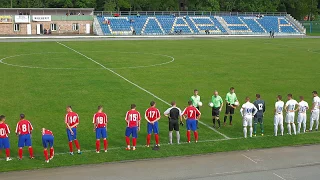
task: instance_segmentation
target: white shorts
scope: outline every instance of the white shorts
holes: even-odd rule
[[[283,114],[282,113],[280,114],[276,114],[274,117],[274,124],[275,126],[282,125],[283,125]]]
[[[290,112],[286,114],[286,121],[285,119],[286,123],[294,123],[295,113],[294,112]]]
[[[307,117],[306,113],[299,113],[298,116],[297,123],[298,123],[301,124],[299,123],[305,124],[306,122]]]
[[[249,116],[244,116],[243,119],[243,126],[248,127],[246,126],[250,126],[251,128],[252,124],[252,119],[253,119],[252,115],[247,115]]]
[[[311,116],[310,120],[314,120],[319,121],[319,110],[313,110],[311,114]]]

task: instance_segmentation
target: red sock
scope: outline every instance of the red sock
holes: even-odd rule
[[[130,146],[130,138],[126,136],[126,142],[127,146]]]
[[[105,139],[103,140],[104,144],[104,150],[107,150],[108,148],[108,143],[107,139]]]
[[[198,141],[198,132],[196,130],[194,133],[195,140]]]
[[[157,134],[155,134],[155,137],[156,145],[160,144],[159,143],[159,135]]]
[[[100,151],[100,140],[96,140],[96,151]]]
[[[151,134],[148,134],[147,137],[147,141],[146,145],[150,145],[151,138]]]
[[[50,159],[48,157],[48,153],[47,149],[44,149],[44,154],[45,160],[46,160]]]
[[[19,152],[18,150],[19,154],[19,158],[22,159],[23,152],[22,148],[19,148]]]
[[[52,148],[50,148],[50,157],[51,159],[54,155],[54,149]]]
[[[132,138],[134,148],[136,145],[137,139],[136,138]]]
[[[6,153],[6,157],[10,157],[10,149],[8,147],[5,151]]]
[[[34,157],[33,156],[33,148],[31,147],[29,147],[29,150],[30,158]]]
[[[78,151],[79,149],[80,151],[80,146],[78,140],[76,140],[78,139],[74,140],[75,145]]]
[[[188,142],[189,142],[191,138],[190,137],[190,131],[187,131],[187,136]]]
[[[69,146],[70,152],[73,152],[73,146],[72,142],[69,142]]]

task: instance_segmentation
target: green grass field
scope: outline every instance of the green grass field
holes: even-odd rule
[[[5,64],[0,64],[1,83],[0,104],[0,113],[6,115],[8,124],[11,128],[11,153],[14,160],[10,162],[4,162],[4,152],[0,155],[2,165],[0,171],[7,171],[87,164],[106,162],[199,154],[226,151],[320,143],[320,134],[316,133],[303,134],[295,136],[273,137],[273,108],[276,95],[292,93],[297,100],[299,95],[305,96],[310,106],[312,97],[311,90],[320,90],[319,77],[319,67],[320,41],[316,39],[200,39],[194,40],[110,41],[61,42],[75,51],[73,51],[55,42],[0,43],[1,52],[0,57]],[[139,146],[136,151],[125,152],[125,141],[124,137],[125,125],[124,117],[131,103],[136,103],[139,111],[143,114],[151,100],[155,100],[161,112],[168,108],[167,104],[129,83],[109,70],[103,68],[91,60],[98,62],[132,82],[157,96],[166,102],[176,100],[179,107],[184,108],[194,89],[197,88],[204,104],[201,121],[206,125],[199,124],[199,143],[184,144],[167,146],[168,122],[164,116],[160,121],[160,141],[162,145],[160,151],[154,151],[144,147],[146,135],[146,121],[142,120],[142,126],[138,141]],[[223,127],[218,131],[231,139],[225,138],[206,126],[212,126],[211,110],[207,105],[215,88],[223,98],[231,86],[236,87],[236,94],[243,104],[245,96],[250,96],[253,100],[256,93],[260,93],[267,104],[267,109],[265,117],[265,137],[258,136],[254,138],[243,139],[242,122],[238,108],[234,117],[234,125]],[[25,113],[27,118],[31,121],[35,129],[32,136],[36,159],[30,161],[26,148],[24,152],[25,158],[21,161],[17,161],[17,138],[14,133],[15,126],[19,119],[19,113]],[[94,153],[95,145],[95,135],[92,129],[92,116],[96,111],[98,105],[104,106],[109,118],[108,132],[109,136],[109,153]],[[80,124],[78,128],[78,138],[84,154],[71,156],[67,154],[69,151],[64,120],[66,105],[72,105],[74,110],[80,117]],[[54,132],[56,157],[48,164],[44,163],[43,150],[41,142],[41,127],[48,128]],[[186,142],[186,131],[184,126],[181,130],[181,141]],[[75,52],[81,52],[85,57]]]

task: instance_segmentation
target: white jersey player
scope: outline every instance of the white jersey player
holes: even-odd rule
[[[303,133],[307,132],[306,131],[306,121],[307,117],[306,112],[309,108],[308,104],[305,100],[304,102],[304,97],[302,96],[300,96],[300,101],[299,104],[298,102],[299,106],[297,123],[298,123],[297,133],[300,133],[301,125],[302,123],[303,127]]]
[[[277,103],[276,101],[275,105],[274,114],[275,112],[274,119],[274,135],[277,136],[278,132],[278,127],[280,126],[281,135],[282,137],[284,132],[283,121],[283,116],[284,102],[282,101],[282,97],[283,96],[279,95],[277,97]]]
[[[252,137],[253,128],[252,127],[252,122],[253,116],[257,113],[258,109],[255,106],[255,105],[250,102],[250,98],[248,97],[246,97],[246,103],[242,105],[242,108],[240,110],[241,115],[243,119],[243,129],[244,137],[247,138],[247,126],[251,127],[250,128],[250,137]]]
[[[316,121],[316,125],[315,130],[318,131],[319,121],[319,113],[320,103],[320,99],[318,95],[317,91],[313,91],[312,94],[313,92],[313,104],[311,110],[310,125],[310,129],[308,130],[312,131],[313,127],[314,121]]]
[[[286,121],[288,130],[288,134],[291,135],[291,125],[294,133],[295,136],[296,134],[296,127],[294,121],[295,116],[295,112],[298,110],[299,106],[298,102],[292,98],[292,94],[288,94],[288,100],[285,105],[285,109],[287,113],[286,116]]]

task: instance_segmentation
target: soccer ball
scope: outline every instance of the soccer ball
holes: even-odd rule
[[[203,105],[202,102],[198,102],[198,106],[201,107]]]
[[[235,106],[239,106],[240,104],[237,100],[234,104]]]
[[[211,106],[209,107],[213,107],[214,104],[211,102],[207,105]]]

